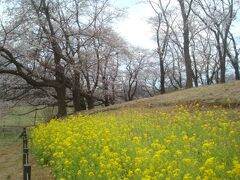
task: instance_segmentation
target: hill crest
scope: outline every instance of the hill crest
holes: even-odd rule
[[[219,105],[224,107],[228,107],[239,108],[240,104],[240,81],[233,81],[222,84],[219,84],[206,86],[196,87],[189,89],[183,89],[168,93],[162,95],[158,95],[153,97],[145,98],[119,104],[114,105],[107,107],[92,110],[87,113],[94,113],[103,111],[107,111],[120,109],[125,108],[165,108],[175,106],[179,104],[188,104],[197,103],[208,106],[215,105]]]

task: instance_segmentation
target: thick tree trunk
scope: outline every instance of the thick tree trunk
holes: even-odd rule
[[[225,58],[221,59],[220,60],[220,71],[221,69],[220,74],[220,83],[225,83],[226,79],[225,81],[225,71],[226,73],[225,64]]]
[[[73,89],[72,94],[73,92],[73,101],[74,111],[77,112],[84,110],[86,110],[86,106],[85,102],[84,97],[83,98],[80,94],[80,89],[76,88],[77,89]]]
[[[164,64],[163,57],[161,57],[160,60],[160,93],[163,94],[165,93],[165,75]]]
[[[225,64],[225,59],[223,55],[223,53],[221,47],[219,34],[217,34],[215,33],[216,38],[217,42],[217,46],[216,46],[218,53],[219,57],[220,69],[220,83],[225,83],[225,70],[226,72],[225,67],[226,69]]]
[[[46,2],[46,0],[42,0],[44,1],[41,1],[42,5],[42,9],[46,18],[47,27],[43,25],[42,26],[43,30],[46,35],[48,35],[49,41],[51,44],[54,55],[55,71],[55,73],[56,81],[61,85],[56,87],[55,88],[57,95],[57,102],[58,110],[57,117],[62,117],[67,115],[66,102],[65,103],[66,93],[66,86],[64,68],[61,63],[62,54],[62,50],[60,46],[57,41],[57,39],[55,35],[56,31],[55,32],[54,27],[51,21],[51,17],[48,5]],[[38,14],[39,18],[41,17]]]
[[[127,95],[128,101],[132,101],[136,93],[137,88],[138,84],[138,82],[134,80],[134,81],[129,84],[129,87]]]
[[[65,88],[63,85],[62,87],[56,88],[55,89],[57,93],[57,106],[58,108],[57,117],[62,117],[67,115],[67,111],[65,99],[66,93]]]
[[[73,93],[73,99],[74,111],[77,112],[82,110],[86,110],[86,106],[84,98],[82,97],[80,93],[81,89],[80,88],[80,73],[78,71],[74,71],[74,81],[72,95]]]
[[[195,74],[193,77],[194,77],[194,83],[195,87],[198,87],[198,75]],[[193,72],[192,74],[194,74]]]
[[[104,98],[104,104],[105,106],[109,106],[110,104],[109,97],[110,96],[106,94]]]
[[[193,86],[193,80],[192,82],[193,77],[192,70],[190,54],[189,49],[189,43],[190,45],[189,36],[189,15],[190,9],[187,11],[189,11],[187,14],[186,11],[185,6],[184,2],[186,1],[182,0],[178,0],[181,8],[182,17],[183,21],[183,28],[184,50],[185,67],[186,69],[186,88],[192,88]],[[192,7],[188,7],[190,8]]]
[[[105,106],[109,106],[110,105],[109,92],[109,88],[108,83],[107,83],[105,78],[103,78],[104,93],[104,104]]]
[[[158,53],[159,57],[160,73],[160,93],[163,94],[165,93],[165,74],[164,61],[164,57],[165,49],[167,45],[167,40],[168,32],[166,35],[164,39],[164,41],[162,47],[161,47],[159,34],[160,32],[160,22],[157,30],[157,37]]]
[[[234,69],[235,71],[235,80],[240,80],[239,65],[239,51],[237,47],[236,42],[233,35],[232,34],[231,32],[230,35],[233,43],[234,53],[235,51],[235,56],[233,60],[231,61]],[[227,49],[227,52],[230,56],[229,58],[232,59],[230,53]]]
[[[109,106],[110,105],[110,101],[109,94],[107,93],[105,93],[104,98],[104,104],[105,106]]]
[[[193,78],[191,63],[191,60],[189,50],[189,36],[188,27],[185,27],[184,30],[184,57],[185,61],[186,75],[187,79],[186,82],[186,88],[192,88],[193,86],[192,78]]]
[[[193,62],[194,68],[194,72],[192,72],[194,80],[194,83],[195,87],[198,87],[198,72],[196,59],[194,53],[194,51],[192,51]]]
[[[232,56],[228,51],[228,56],[231,62],[232,66],[234,69],[235,76],[235,80],[239,80],[240,78],[239,69],[238,56],[238,52],[236,52],[236,57],[234,57],[234,60]]]
[[[109,98],[112,105],[115,104],[115,86],[113,82],[111,89],[112,93],[110,97],[111,98]]]
[[[236,80],[240,80],[239,67],[237,63],[234,67],[235,73],[235,78]]]
[[[238,52],[235,52],[235,54],[236,54],[234,58],[232,56],[229,52],[228,50],[227,54],[228,52],[228,56],[231,62],[232,66],[234,69],[235,76],[235,80],[240,80],[239,65],[238,56]],[[235,51],[237,51],[236,48]]]
[[[53,54],[55,55],[55,64],[56,62],[55,71],[56,71],[55,74],[56,80],[60,85],[55,88],[57,95],[57,102],[58,110],[57,117],[62,117],[67,115],[66,102],[65,103],[66,93],[65,79],[64,72],[64,68],[60,63],[60,59],[57,54]]]
[[[223,38],[221,35],[222,39],[223,53],[222,61],[220,62],[221,76],[221,80],[220,78],[221,83],[225,83],[226,79],[225,81],[226,65],[226,57],[228,49],[227,50],[228,46],[228,36],[231,24],[232,24],[233,16],[234,18],[233,11],[233,0],[230,0],[232,1],[228,3],[230,3],[228,15],[229,15],[229,19],[226,23],[225,25],[226,25],[224,34]]]
[[[215,77],[216,84],[219,84],[220,83],[219,76],[219,70],[216,70]]]
[[[87,97],[86,100],[87,100],[88,110],[95,108],[94,107],[94,98],[92,97]]]
[[[239,66],[238,63],[239,62],[233,64],[233,65],[235,72],[235,80],[240,80]]]
[[[60,64],[60,58],[56,58],[58,56],[56,55],[55,55],[56,71],[55,75],[57,83],[58,81],[59,83],[61,85],[55,88],[57,95],[57,102],[58,110],[57,117],[62,117],[67,115],[66,103],[65,101],[66,95],[65,78],[64,73],[64,69]]]

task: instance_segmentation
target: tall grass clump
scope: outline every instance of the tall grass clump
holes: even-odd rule
[[[152,110],[151,112],[124,110],[86,115],[71,116],[62,121],[53,120],[48,124],[41,124],[31,132],[32,143],[31,145],[33,153],[38,157],[40,163],[51,168],[53,174],[56,179],[126,179],[224,179],[240,179],[240,125],[239,112],[219,108],[215,108],[208,110],[202,110],[196,106],[190,108],[179,106],[171,113]]]

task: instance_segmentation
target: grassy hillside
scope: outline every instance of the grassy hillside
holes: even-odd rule
[[[50,167],[53,173],[54,179],[126,179],[154,179],[236,179],[240,179],[240,114],[239,110],[240,90],[240,82],[231,82],[226,84],[182,90],[175,92],[150,98],[135,101],[76,115],[69,116],[64,120],[53,120],[48,124],[43,124],[33,130],[31,134],[32,142],[32,151],[38,158],[40,164]]]
[[[216,105],[225,107],[238,108],[240,105],[240,81],[231,81],[233,82],[228,82],[224,84],[213,85],[179,90],[169,93],[162,95],[155,96],[150,98],[145,98],[112,106],[91,111],[90,113],[94,113],[94,112],[114,110],[125,108],[161,108],[165,109],[166,108],[170,108],[179,104],[183,104],[187,105],[188,104],[197,103],[205,106],[209,106]]]

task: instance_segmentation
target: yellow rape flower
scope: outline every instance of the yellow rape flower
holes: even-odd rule
[[[233,171],[232,169],[233,174],[238,175],[236,176],[240,176],[240,164],[237,160],[233,160]]]
[[[184,174],[183,180],[191,180],[192,178],[191,174],[189,173],[185,173],[187,174]]]
[[[187,165],[191,164],[192,160],[189,158],[185,158],[181,161],[185,162],[183,163]]]
[[[205,161],[204,166],[208,167],[213,165],[215,161],[215,159],[216,158],[212,157],[210,158],[209,158]]]
[[[94,173],[92,171],[87,174],[90,176],[94,176]]]
[[[215,144],[216,143],[212,142],[205,141],[202,146],[202,147],[208,149],[206,148],[210,148],[214,146]]]
[[[136,168],[134,172],[136,173],[134,174],[140,174],[141,173],[141,169],[140,168]]]

